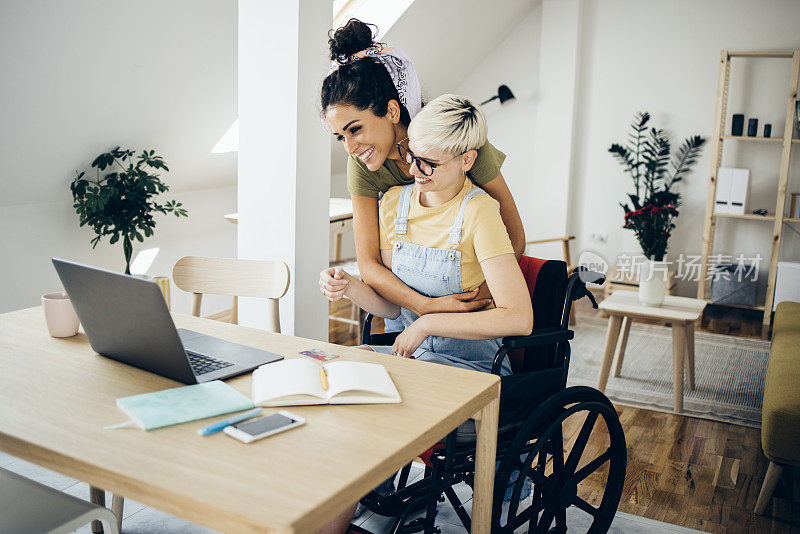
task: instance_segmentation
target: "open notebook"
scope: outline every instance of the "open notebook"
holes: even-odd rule
[[[324,404],[353,404],[400,403],[402,400],[389,374],[382,365],[376,364],[342,361],[321,365],[310,360],[295,358],[263,365],[253,372],[252,395],[254,403],[261,406],[282,406]],[[323,387],[327,380],[328,388]]]

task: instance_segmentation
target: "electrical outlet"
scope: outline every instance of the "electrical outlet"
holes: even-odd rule
[[[607,243],[608,239],[608,234],[606,233],[592,233],[589,237],[590,242],[603,243]]]

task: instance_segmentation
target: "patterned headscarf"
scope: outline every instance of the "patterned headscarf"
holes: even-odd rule
[[[407,109],[411,119],[420,111],[422,104],[420,84],[413,64],[408,56],[399,48],[391,47],[381,43],[376,43],[370,47],[352,55],[345,62],[332,61],[328,75],[334,72],[343,64],[367,57],[373,57],[379,60],[386,68],[398,92],[401,102]]]

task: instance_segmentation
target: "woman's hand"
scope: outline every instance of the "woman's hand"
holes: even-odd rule
[[[470,300],[479,300],[488,299],[489,301],[493,298],[489,289],[486,280],[477,288],[477,295]]]
[[[433,313],[464,312],[471,312],[481,310],[491,303],[491,298],[481,298],[479,288],[469,292],[458,293],[441,297],[428,299],[427,304],[422,315]],[[485,287],[484,283],[481,287]]]
[[[396,339],[392,349],[392,354],[403,357],[410,358],[417,349],[425,340],[429,335],[425,327],[426,322],[425,317],[421,317],[403,330]]]
[[[344,297],[350,275],[340,267],[335,267],[322,270],[320,273],[319,284],[322,294],[331,302],[336,302],[340,300]]]

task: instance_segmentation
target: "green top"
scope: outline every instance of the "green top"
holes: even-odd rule
[[[347,172],[347,182],[349,193],[356,195],[377,198],[394,186],[410,184],[414,182],[414,178],[407,178],[398,166],[395,160],[387,158],[381,167],[376,171],[370,171],[362,161],[356,157],[351,155],[348,159]],[[478,155],[472,169],[468,172],[468,176],[477,186],[482,186],[498,176],[506,155],[487,141],[478,151]]]

